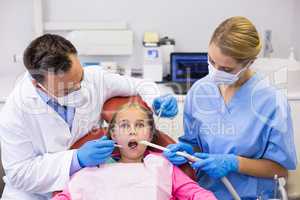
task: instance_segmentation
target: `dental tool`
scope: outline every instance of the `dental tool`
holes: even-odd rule
[[[275,199],[279,197],[277,197],[278,195],[278,187],[279,183],[278,180],[278,176],[276,173],[274,176],[274,194],[273,198],[275,198]]]
[[[275,173],[274,180],[274,194],[273,199],[288,200],[288,197],[286,189],[285,190],[286,181],[284,177],[278,177],[277,173],[276,175]]]
[[[157,149],[164,151],[166,151],[164,150],[168,151],[170,150],[166,148],[159,145],[154,144],[144,140],[143,141],[139,141],[139,143],[147,146],[150,146]],[[198,158],[191,155],[185,152],[181,152],[179,151],[175,153],[178,154],[176,155],[182,156],[186,158],[191,161],[195,161],[193,162],[197,161],[194,159],[198,159]]]
[[[158,117],[156,123],[158,125],[161,117],[162,111],[164,109],[160,108],[158,115]]]
[[[160,108],[158,113],[158,117],[156,121],[157,126],[158,126],[161,116],[163,110],[166,102],[162,103],[162,104]],[[166,97],[171,95],[173,94],[167,94]]]
[[[241,200],[238,194],[230,182],[226,177],[222,177],[221,180],[234,199],[235,200]],[[186,158],[190,161],[195,162],[201,159],[198,159],[200,158],[191,155],[185,152],[178,151],[177,150],[176,155],[182,156]],[[166,148],[156,144],[151,143],[147,141],[143,140],[144,141],[139,141],[139,143],[145,145],[145,146],[149,146],[163,151],[168,151],[170,150]]]
[[[114,146],[119,148],[123,148],[123,146],[118,144],[114,144]]]

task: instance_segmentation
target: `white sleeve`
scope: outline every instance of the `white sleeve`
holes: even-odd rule
[[[22,114],[16,110],[18,109],[4,108],[0,114],[0,124],[1,146],[2,161],[6,176],[5,179],[16,189],[32,193],[46,193],[61,190],[64,188],[69,179],[69,172],[73,154],[73,150],[68,150],[55,153],[49,153],[43,154],[36,152],[33,146],[33,139],[29,130],[25,127],[26,121],[19,115]]]
[[[103,73],[103,82],[104,100],[106,100],[112,97],[119,96],[127,96],[140,95],[147,104],[151,107],[153,101],[156,97],[160,96],[160,92],[158,87],[154,82],[144,79],[140,79],[134,78],[127,76],[121,76],[121,75],[104,72]]]

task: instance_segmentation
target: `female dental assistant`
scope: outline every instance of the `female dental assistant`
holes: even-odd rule
[[[214,32],[209,45],[208,51],[209,73],[206,77],[196,82],[186,96],[184,111],[184,135],[179,138],[179,143],[168,147],[172,151],[164,151],[165,156],[173,163],[179,165],[185,163],[186,159],[175,155],[174,152],[179,150],[191,153],[197,149],[203,153],[195,153],[201,160],[192,164],[196,171],[199,184],[205,188],[211,190],[220,199],[233,199],[219,178],[226,176],[233,185],[242,199],[255,199],[259,196],[264,197],[271,197],[274,186],[272,179],[276,173],[279,176],[287,176],[287,170],[295,169],[297,163],[293,135],[293,130],[290,109],[286,97],[270,85],[264,79],[249,68],[261,50],[261,42],[257,30],[249,20],[243,17],[232,17],[221,23]]]

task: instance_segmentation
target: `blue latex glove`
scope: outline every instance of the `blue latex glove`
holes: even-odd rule
[[[177,166],[180,165],[184,164],[189,161],[185,158],[181,156],[176,155],[175,153],[178,151],[184,151],[190,154],[193,154],[193,147],[191,145],[181,142],[180,142],[176,144],[171,144],[167,146],[167,150],[164,151],[163,154],[170,162]]]
[[[77,156],[79,163],[81,167],[90,167],[99,165],[104,163],[106,159],[110,157],[115,147],[114,146],[115,142],[112,140],[108,140],[107,136],[103,136],[103,137],[97,140],[95,140],[89,141],[82,146],[82,147],[77,150]]]
[[[154,99],[152,107],[156,115],[159,115],[160,110],[162,110],[161,114],[161,118],[162,117],[170,118],[176,116],[178,112],[178,108],[177,101],[175,97],[171,95],[166,95],[164,96],[158,97]]]
[[[239,164],[237,156],[232,154],[215,154],[199,153],[196,153],[193,155],[201,159],[201,160],[198,161],[193,163],[192,166],[194,169],[198,169],[203,170],[211,177],[217,179],[221,178],[227,175],[228,173],[233,172],[237,172],[239,168]]]

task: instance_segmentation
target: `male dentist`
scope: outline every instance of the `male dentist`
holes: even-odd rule
[[[31,42],[24,53],[24,63],[28,72],[15,86],[0,114],[0,128],[2,159],[5,175],[4,180],[6,184],[2,198],[4,200],[43,200],[49,199],[52,192],[62,190],[72,174],[84,167],[95,166],[103,163],[111,154],[114,148],[114,142],[105,137],[87,143],[77,150],[69,150],[72,144],[98,125],[100,113],[105,100],[115,96],[122,96],[141,95],[145,94],[145,88],[149,88],[149,82],[119,75],[107,73],[95,67],[83,68],[78,59],[76,48],[67,40],[61,36],[50,34],[46,34]],[[174,97],[169,96],[155,98],[153,102],[153,108],[156,114],[162,108],[162,117],[174,117],[177,113],[177,103]],[[150,83],[154,87],[155,83]]]

